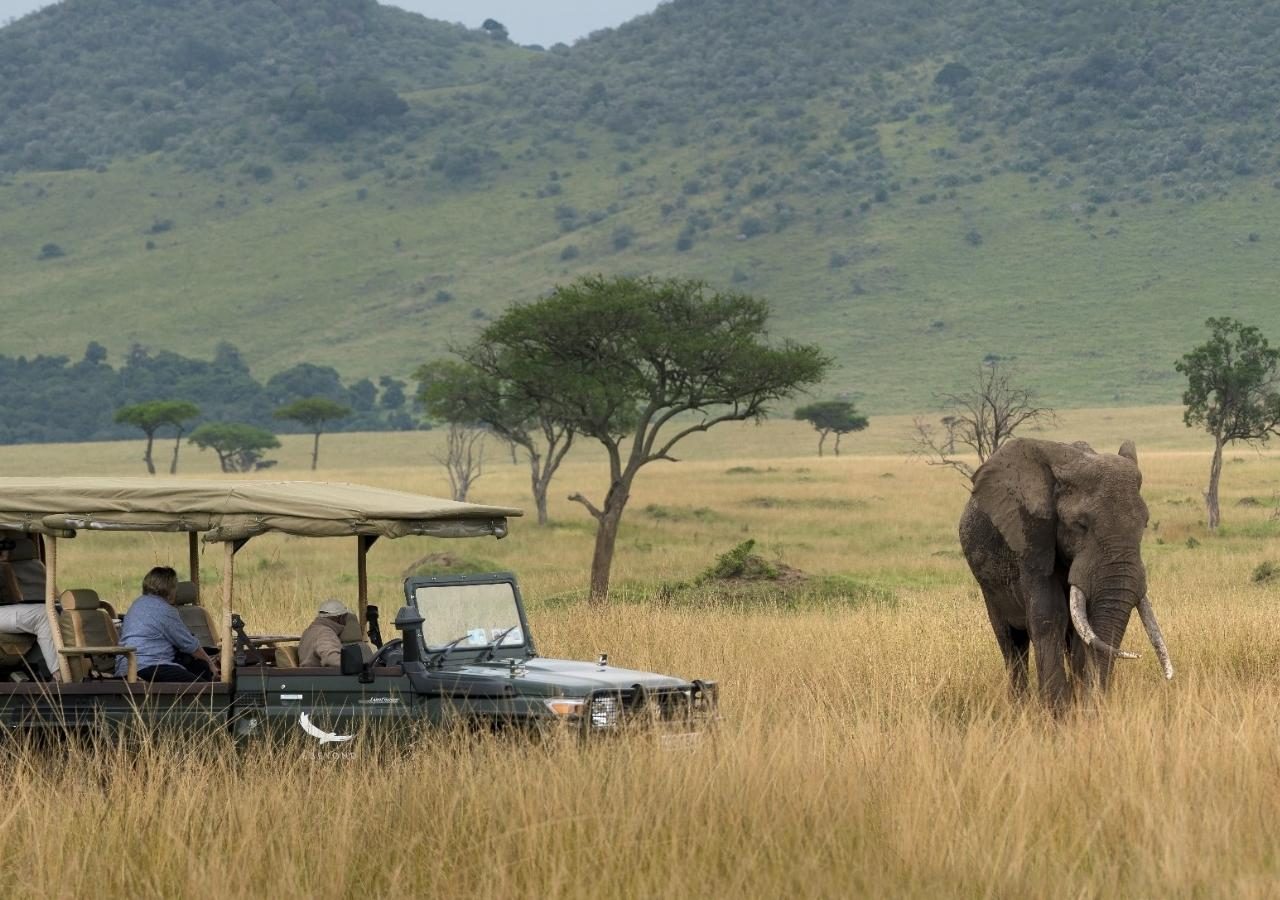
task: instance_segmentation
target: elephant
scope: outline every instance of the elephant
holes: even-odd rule
[[[1034,647],[1039,697],[1052,710],[1060,713],[1084,697],[1107,690],[1115,658],[1136,658],[1136,654],[1118,650],[1135,605],[1167,679],[1174,677],[1172,664],[1149,597],[1140,546],[1149,513],[1140,493],[1142,479],[1133,442],[1125,441],[1116,454],[1097,453],[1084,442],[1070,444],[1016,437],[1003,444],[975,471],[971,495],[958,526],[963,555],[980,587],[1015,698],[1028,695],[1028,655]]]

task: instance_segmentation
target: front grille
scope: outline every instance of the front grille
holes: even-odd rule
[[[585,720],[592,731],[614,729],[622,725],[653,723],[692,723],[697,720],[714,718],[717,706],[718,694],[716,683],[697,681],[686,687],[654,689],[647,689],[638,684],[626,690],[594,693],[589,702],[589,713]]]

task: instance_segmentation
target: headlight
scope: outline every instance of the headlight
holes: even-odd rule
[[[590,723],[592,728],[599,729],[615,728],[618,724],[619,716],[619,707],[617,698],[611,695],[596,696],[591,702],[590,711]]]
[[[579,698],[550,698],[542,700],[547,707],[556,717],[574,717],[581,714],[584,701]]]

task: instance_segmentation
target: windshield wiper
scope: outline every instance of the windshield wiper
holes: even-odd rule
[[[450,651],[463,641],[468,639],[471,635],[468,633],[450,641],[441,648],[434,652],[429,664],[437,668],[442,667]]]
[[[485,662],[491,660],[504,639],[509,634],[519,627],[517,623],[504,631],[496,638],[484,648],[485,652],[477,659],[477,662]]]

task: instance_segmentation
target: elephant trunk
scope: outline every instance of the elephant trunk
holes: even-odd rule
[[[1128,659],[1138,659],[1138,654],[1120,650],[1103,640],[1096,634],[1087,614],[1087,600],[1082,590],[1073,584],[1070,588],[1070,614],[1073,625],[1077,633],[1087,646],[1110,656]],[[1123,636],[1124,626],[1127,622],[1128,608],[1118,623],[1110,621],[1112,617],[1108,617],[1108,632],[1118,632],[1117,639]]]
[[[1107,639],[1099,637],[1086,611],[1087,599],[1079,588],[1072,585],[1070,591],[1070,609],[1073,625],[1085,644],[1108,656],[1128,659],[1137,658],[1139,654],[1119,650],[1115,645],[1121,643],[1131,608],[1124,601],[1096,603],[1098,626]],[[1137,605],[1140,618],[1159,661],[1165,678],[1172,679],[1174,672],[1169,652],[1157,620],[1152,602],[1145,592]],[[1102,669],[1109,671],[1109,659]]]

